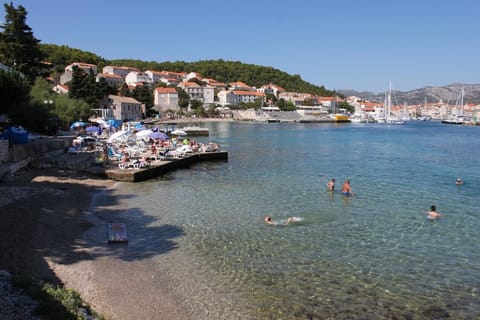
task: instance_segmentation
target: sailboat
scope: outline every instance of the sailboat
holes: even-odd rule
[[[451,116],[450,119],[445,119],[440,122],[444,123],[449,124],[454,124],[461,125],[466,123],[467,122],[463,115],[464,105],[464,88],[462,87],[459,99],[457,99],[456,110],[456,114]]]
[[[385,123],[390,124],[405,124],[406,121],[402,120],[402,119],[395,115],[391,114],[392,100],[392,87],[390,82],[389,90],[386,94],[385,101]]]

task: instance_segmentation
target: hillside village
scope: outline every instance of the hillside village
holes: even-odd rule
[[[258,88],[240,81],[228,83],[219,82],[214,79],[204,78],[201,74],[194,72],[184,72],[141,70],[131,67],[110,65],[103,67],[102,72],[98,72],[97,65],[79,62],[75,62],[67,66],[53,90],[58,94],[68,94],[68,84],[72,79],[73,71],[76,66],[87,74],[93,72],[97,82],[103,79],[111,86],[118,88],[126,84],[131,91],[136,87],[148,85],[153,89],[153,110],[158,113],[160,117],[173,117],[180,112],[178,88],[183,89],[189,96],[191,100],[199,101],[204,108],[214,107],[218,117],[245,120],[283,120],[287,121],[331,119],[332,118],[345,120],[345,117],[337,118],[339,114],[372,122],[383,117],[388,113],[401,119],[425,118],[442,120],[460,116],[465,116],[476,120],[480,105],[472,104],[453,105],[440,101],[433,103],[414,105],[393,105],[387,109],[385,103],[368,101],[354,96],[343,98],[338,96],[322,97],[308,93],[296,92],[289,92],[274,83],[265,84]],[[96,110],[98,116],[104,119],[112,119],[124,121],[132,121],[144,118],[146,113],[145,106],[134,98],[117,95],[109,95],[108,99],[103,100]],[[282,112],[275,102],[281,99],[294,106],[295,112]],[[238,106],[261,101],[261,108],[244,110]],[[342,102],[352,106],[352,112],[336,107]],[[191,111],[189,105],[186,111]]]

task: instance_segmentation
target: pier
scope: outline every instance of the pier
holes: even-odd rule
[[[149,166],[137,169],[131,168],[122,169],[118,168],[105,170],[105,174],[108,179],[124,182],[139,182],[155,178],[164,174],[175,170],[188,167],[196,163],[207,161],[228,161],[228,152],[224,151],[215,152],[195,153],[178,159],[162,161],[155,161]]]

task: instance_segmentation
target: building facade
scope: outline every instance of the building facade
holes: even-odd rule
[[[109,108],[113,110],[114,119],[124,121],[132,121],[141,119],[143,116],[142,104],[134,98],[114,95],[109,95]]]
[[[165,88],[159,87],[154,89],[154,105],[153,109],[160,113],[165,113],[169,109],[176,111],[179,109],[178,100],[178,94],[175,88]]]

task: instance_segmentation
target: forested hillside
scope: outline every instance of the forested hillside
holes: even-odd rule
[[[151,70],[160,71],[165,70],[177,72],[199,72],[203,77],[215,79],[215,80],[226,83],[237,81],[242,81],[249,85],[259,87],[265,84],[273,83],[282,87],[288,91],[310,93],[322,96],[330,96],[335,95],[335,92],[326,89],[322,86],[317,86],[302,80],[299,75],[292,75],[274,68],[243,63],[238,61],[210,60],[205,60],[194,62],[185,62],[181,61],[171,62],[156,62],[152,61],[148,62],[139,60],[126,59],[118,60],[107,60],[100,57],[93,53],[83,51],[65,46],[59,46],[51,44],[40,44],[40,48],[46,57],[46,61],[53,63],[56,71],[60,73],[69,64],[73,62],[82,62],[95,64],[99,66],[99,70],[106,65],[128,66],[137,68],[143,70]]]

